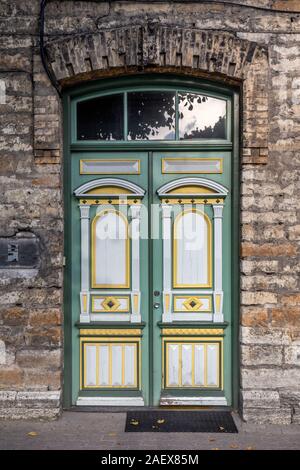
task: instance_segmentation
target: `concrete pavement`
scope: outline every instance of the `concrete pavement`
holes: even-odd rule
[[[238,416],[234,415],[235,421],[239,430],[239,434],[197,433],[124,433],[126,416],[125,412],[81,412],[65,411],[57,421],[0,421],[0,449],[35,449],[52,450],[56,449],[117,450],[129,449],[134,450],[140,449],[169,450],[215,450],[219,449],[238,450],[279,449],[300,449],[300,425],[281,426],[273,425],[261,426],[242,423]]]

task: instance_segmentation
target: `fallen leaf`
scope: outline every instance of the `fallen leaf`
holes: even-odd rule
[[[165,421],[165,419],[158,419],[157,422],[159,424],[163,424]]]
[[[209,441],[212,442],[216,440],[215,438],[209,438]]]
[[[118,435],[115,433],[109,433],[108,435],[111,437]]]
[[[221,449],[217,448],[213,448],[210,450],[216,450],[216,451]]]
[[[139,421],[138,420],[132,419],[130,422],[131,425],[135,425],[135,426],[139,425]]]
[[[255,450],[255,448],[251,446],[249,446],[245,448],[247,449],[245,450]]]
[[[36,432],[32,432],[34,431],[30,432],[26,435],[33,437],[37,436],[39,434]]]
[[[224,427],[220,426],[219,425],[219,430],[224,431]]]
[[[234,444],[230,444],[230,448],[236,449],[237,447],[238,449],[238,445],[233,443]]]

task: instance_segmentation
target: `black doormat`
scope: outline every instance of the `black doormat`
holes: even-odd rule
[[[228,411],[164,411],[152,410],[150,411],[133,411],[127,412],[127,417],[126,421],[125,432],[195,432],[218,433],[237,433],[238,431],[230,412]]]

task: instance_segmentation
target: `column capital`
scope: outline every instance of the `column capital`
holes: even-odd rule
[[[171,218],[172,212],[172,205],[167,204],[163,203],[161,204],[162,212],[162,217],[165,218]]]
[[[83,219],[88,219],[90,218],[89,214],[90,210],[90,205],[84,204],[79,204],[80,214],[80,218]]]
[[[215,218],[222,218],[223,216],[223,211],[224,205],[213,205],[214,217]]]
[[[139,204],[137,205],[131,205],[130,208],[130,215],[132,219],[140,219],[141,205]]]

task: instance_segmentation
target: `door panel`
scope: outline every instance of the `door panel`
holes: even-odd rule
[[[72,154],[73,223],[72,238],[72,313],[75,325],[73,344],[74,350],[73,355],[80,360],[73,360],[73,402],[80,404],[120,404],[129,403],[141,405],[148,402],[149,388],[148,372],[149,344],[148,320],[149,312],[148,289],[148,244],[147,237],[141,238],[140,234],[142,205],[148,206],[148,154],[144,152],[89,152]]]
[[[231,181],[231,152],[197,152],[157,152],[153,154],[153,201],[161,205],[160,230],[159,240],[153,240],[162,262],[153,264],[153,289],[162,292],[160,308],[153,312],[154,369],[154,403],[159,404],[231,404],[231,342],[230,327],[226,327],[231,320],[231,235],[230,231],[231,209],[230,193]]]

